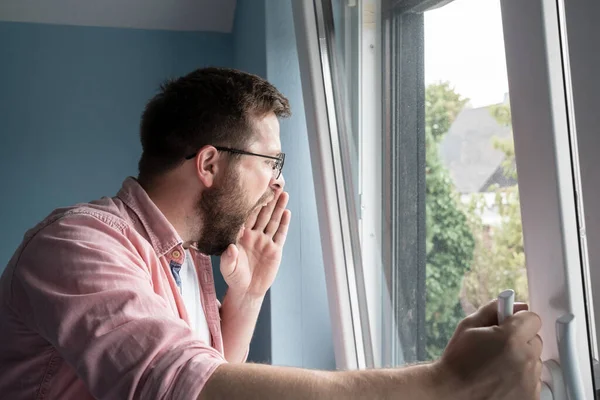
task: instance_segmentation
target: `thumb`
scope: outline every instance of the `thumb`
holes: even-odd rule
[[[238,251],[236,245],[230,244],[227,248],[222,254],[220,260],[220,271],[224,278],[231,276],[235,271],[237,265]]]
[[[467,327],[487,327],[499,324],[498,323],[498,302],[496,298],[480,308],[477,311],[465,318],[464,322]],[[524,311],[528,309],[528,305],[524,303],[515,302],[513,312],[515,313],[520,311]]]
[[[484,327],[492,326],[498,324],[497,308],[498,310],[497,299],[496,299],[489,302],[485,305],[481,307],[476,311],[472,314],[468,316],[464,319],[464,325],[469,328]]]

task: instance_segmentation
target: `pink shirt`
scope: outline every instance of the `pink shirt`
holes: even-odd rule
[[[42,222],[28,232],[0,278],[0,398],[5,399],[196,399],[207,380],[218,365],[225,362],[220,324],[218,301],[216,297],[210,258],[191,248],[201,287],[203,304],[213,344],[205,343],[195,337],[171,268],[182,263],[184,255],[181,238],[134,178],[127,178],[116,197],[56,210]]]

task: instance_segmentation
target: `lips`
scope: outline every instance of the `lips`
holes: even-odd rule
[[[272,194],[269,199],[265,201],[262,205],[264,207],[266,206],[275,199],[275,195],[273,194]]]

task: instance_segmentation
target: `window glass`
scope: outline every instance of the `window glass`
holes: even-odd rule
[[[499,0],[457,0],[441,8],[425,12],[424,20],[425,42],[425,88],[426,165],[427,295],[427,357],[432,358],[440,355],[460,319],[469,314],[507,288],[515,289],[518,301],[527,301],[527,283],[519,202],[518,182],[512,133],[500,5]]]
[[[352,187],[358,199],[356,217],[359,221],[362,259],[376,366],[388,366],[433,359],[440,356],[460,320],[508,288],[514,288],[518,301],[527,301],[527,284],[519,202],[518,182],[512,133],[500,5],[499,0],[456,0],[442,7],[427,10],[388,8],[376,0],[350,1],[332,0],[335,67],[333,73],[338,95],[336,99],[343,112],[340,129],[350,147]]]

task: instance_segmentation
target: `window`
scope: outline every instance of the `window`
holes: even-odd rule
[[[595,324],[590,324],[593,329],[600,324],[600,294],[600,268],[595,267],[600,261],[600,246],[594,245],[600,242],[600,223],[597,208],[600,203],[600,171],[597,156],[600,145],[597,129],[600,116],[590,104],[600,104],[600,82],[597,78],[597,72],[600,67],[600,58],[598,52],[590,50],[597,46],[597,40],[600,35],[600,27],[591,21],[600,11],[600,3],[576,0],[563,3],[564,28],[568,30],[568,60],[572,93],[570,94],[572,117],[576,122],[576,139],[573,146],[580,166],[575,178],[579,185],[578,208],[590,211],[581,216],[580,227],[581,237],[591,245],[582,249],[583,256],[588,259],[588,268],[584,271],[587,275],[587,303],[592,304],[595,311]],[[599,357],[597,347],[599,330],[591,329],[590,336],[596,340],[592,349],[593,353],[596,387],[600,389],[600,370],[598,362]],[[596,296],[592,298],[592,289],[596,290]]]
[[[590,297],[585,289],[587,278],[585,244],[578,233],[582,211],[575,200],[578,163],[572,148],[574,132],[568,101],[569,83],[560,10],[555,1],[523,2],[491,0],[420,1],[354,0],[305,0],[294,4],[303,84],[322,233],[336,344],[336,358],[339,368],[392,366],[439,357],[460,319],[506,288],[515,288],[519,300],[528,300],[544,321],[544,360],[560,360],[562,369],[577,366],[581,380],[576,386],[587,393],[592,391],[591,362],[596,342],[587,340],[593,328]],[[575,339],[571,344],[573,359],[560,354],[553,322],[564,315],[574,315]]]
[[[431,359],[439,357],[460,320],[508,288],[515,289],[517,300],[528,301],[528,292],[514,146],[512,132],[500,5],[500,1],[457,0],[442,7],[424,13],[425,134],[426,160],[425,172],[426,246],[426,358]]]

